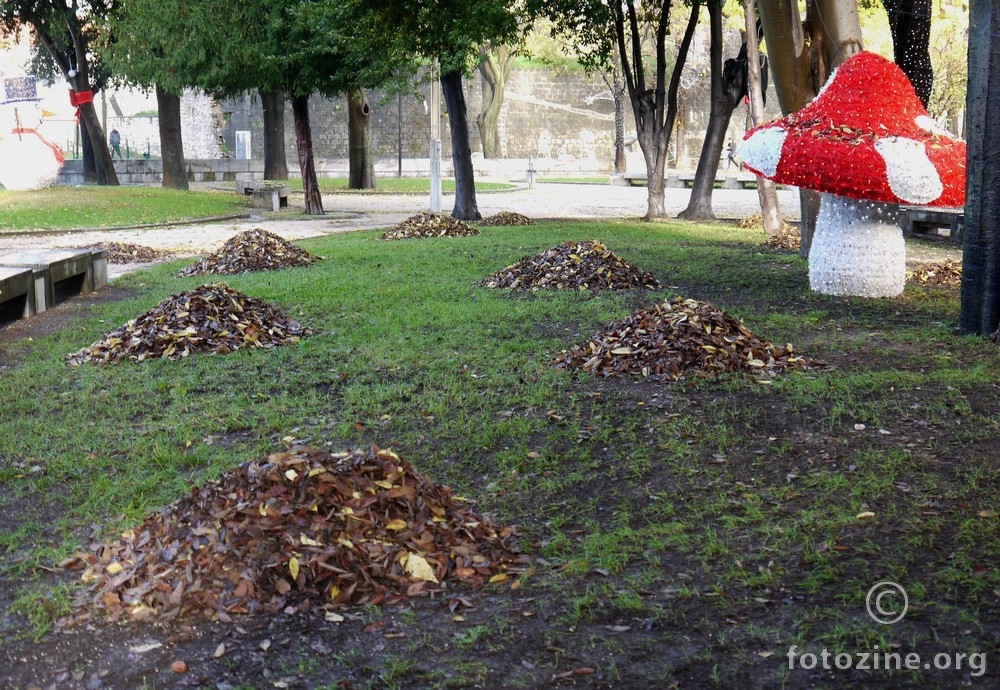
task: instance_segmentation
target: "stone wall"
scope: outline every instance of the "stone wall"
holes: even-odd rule
[[[542,169],[609,173],[613,165],[614,127],[614,106],[609,88],[599,75],[536,69],[515,69],[510,76],[500,124],[501,146],[508,159],[534,158]],[[374,155],[384,169],[393,170],[397,159],[427,158],[430,134],[430,85],[424,82],[413,93],[397,97],[372,92],[367,95],[372,109],[371,133]],[[680,170],[695,169],[709,114],[707,71],[695,66],[680,93],[677,128],[670,147],[670,167]],[[337,168],[348,156],[347,108],[345,98],[310,98],[310,116],[318,168]],[[252,93],[221,103],[224,119],[220,131],[227,148],[236,151],[236,131],[250,131],[252,157],[263,157],[263,124],[259,97]],[[482,147],[475,119],[481,103],[481,86],[478,73],[465,79],[468,127],[474,156],[481,156]],[[298,172],[291,105],[286,104],[286,145],[290,174]],[[746,126],[746,106],[738,106],[730,123],[729,138],[740,139]],[[442,113],[441,131],[444,159],[448,161],[451,155],[447,113]],[[630,105],[625,103],[626,140],[635,140],[635,127]],[[773,88],[769,90],[769,116],[778,115]],[[629,165],[642,165],[636,145]]]

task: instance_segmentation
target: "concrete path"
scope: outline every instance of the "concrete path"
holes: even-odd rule
[[[212,252],[234,234],[252,228],[262,228],[292,240],[364,229],[385,228],[429,208],[429,199],[426,195],[348,194],[324,195],[324,205],[327,215],[316,219],[293,219],[270,213],[220,222],[139,228],[10,235],[0,235],[0,255],[26,250],[78,246],[101,242],[127,242],[171,251],[181,257]],[[476,199],[483,217],[502,211],[515,211],[536,219],[556,218],[577,219],[640,218],[646,213],[647,191],[645,187],[546,183],[527,188],[497,192],[479,192]],[[741,219],[759,211],[757,191],[752,190],[715,190],[712,204],[719,219]],[[673,217],[687,206],[690,194],[688,189],[667,189],[665,202],[668,215]],[[797,220],[799,211],[797,190],[779,191],[783,211],[789,220]],[[109,277],[113,278],[144,265],[109,265]],[[441,205],[446,212],[451,210],[455,198],[446,195]]]

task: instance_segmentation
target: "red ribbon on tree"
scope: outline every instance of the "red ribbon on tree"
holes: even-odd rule
[[[70,90],[69,95],[70,101],[72,106],[76,107],[76,116],[77,122],[79,122],[80,110],[80,106],[86,103],[93,103],[93,94],[90,90],[78,92]]]

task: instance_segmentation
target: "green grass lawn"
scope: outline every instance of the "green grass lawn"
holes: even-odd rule
[[[217,191],[194,191],[186,192],[147,186],[100,187],[96,186],[78,187],[57,186],[42,190],[17,192],[0,190],[0,232],[30,230],[59,230],[83,228],[102,228],[190,220],[227,215],[243,211],[249,203],[247,198]]]
[[[444,602],[372,614],[421,624],[374,657],[365,644],[345,637],[339,662],[377,687],[486,686],[499,682],[483,659],[508,659],[509,683],[538,688],[558,672],[593,666],[602,680],[587,687],[838,687],[856,682],[787,667],[787,648],[870,651],[873,645],[923,653],[996,651],[1000,563],[1000,357],[994,344],[952,334],[958,310],[957,289],[911,287],[897,300],[828,298],[808,291],[805,262],[792,253],[765,249],[761,233],[712,224],[603,222],[486,229],[478,237],[382,242],[374,232],[349,233],[300,243],[326,259],[307,268],[226,278],[229,285],[280,307],[316,331],[297,345],[230,355],[72,368],[64,357],[176,292],[198,285],[199,278],[178,278],[179,262],[126,276],[115,283],[124,298],[90,306],[64,305],[80,317],[54,333],[2,345],[0,453],[0,573],[18,586],[6,636],[47,630],[66,595],[65,583],[54,593],[46,569],[96,538],[108,538],[231,467],[285,446],[289,438],[332,449],[376,444],[393,449],[436,482],[450,484],[502,522],[518,524],[524,548],[541,560],[516,594],[495,589],[477,602],[480,627],[439,631]],[[708,301],[742,318],[751,330],[829,364],[763,381],[733,377],[669,383],[593,378],[552,367],[553,356],[635,309],[676,294]],[[568,240],[597,239],[670,286],[659,292],[603,294],[489,291],[476,285],[481,278],[526,256]],[[895,627],[879,626],[865,614],[865,592],[882,579],[905,585],[915,611]],[[857,684],[954,686],[962,674],[862,672]]]

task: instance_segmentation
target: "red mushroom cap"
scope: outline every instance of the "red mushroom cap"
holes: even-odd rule
[[[851,198],[884,202],[942,206],[963,206],[965,193],[966,144],[936,124],[918,99],[913,88],[899,66],[874,53],[863,51],[852,56],[834,71],[826,85],[808,106],[786,117],[751,129],[745,135],[739,150],[740,159],[752,171],[777,182]]]

